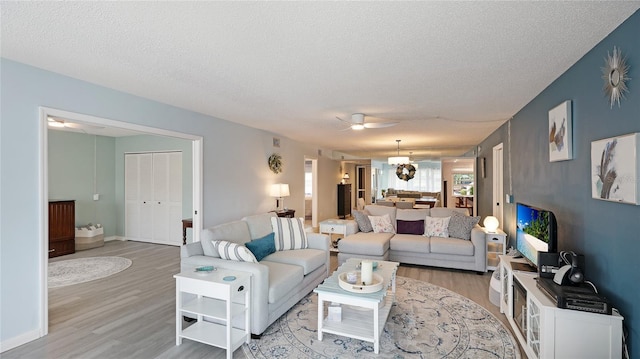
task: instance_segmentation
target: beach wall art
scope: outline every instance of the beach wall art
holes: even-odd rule
[[[637,150],[640,137],[640,133],[634,133],[595,141],[591,142],[591,167],[592,189],[592,197],[596,199],[633,204],[637,205],[640,204],[640,187],[638,184],[638,170],[640,167],[640,161]]]

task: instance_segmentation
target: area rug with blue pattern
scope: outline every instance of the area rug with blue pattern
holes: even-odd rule
[[[421,281],[403,277],[397,277],[396,298],[380,338],[380,354],[373,354],[373,343],[332,334],[323,334],[323,341],[317,341],[317,295],[312,292],[268,328],[259,339],[254,339],[242,347],[247,358],[368,358],[372,357],[400,359],[409,358],[520,358],[518,344],[507,328],[494,316],[480,305],[462,296],[444,288]]]

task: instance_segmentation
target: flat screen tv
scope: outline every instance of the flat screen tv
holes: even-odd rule
[[[555,215],[550,211],[538,208],[522,203],[517,203],[516,214],[516,249],[527,261],[531,265],[537,268],[538,264],[538,252],[557,252],[557,227]]]

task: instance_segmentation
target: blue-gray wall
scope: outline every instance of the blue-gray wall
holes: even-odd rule
[[[43,259],[46,248],[45,229],[40,227],[45,213],[46,189],[41,186],[45,174],[41,169],[44,158],[43,138],[48,134],[43,128],[39,110],[41,106],[154,128],[201,136],[203,140],[202,220],[205,227],[274,209],[275,203],[269,193],[270,184],[282,182],[290,184],[291,196],[287,198],[287,205],[299,214],[304,213],[304,158],[318,158],[318,219],[322,220],[336,215],[336,184],[340,179],[339,162],[329,158],[331,151],[281,136],[280,147],[274,150],[272,143],[274,134],[131,95],[5,59],[0,59],[0,174],[0,341],[4,350],[37,338],[41,335],[45,309],[40,300],[47,294],[41,285],[46,263]],[[277,175],[268,170],[267,159],[275,151],[283,155],[284,171]],[[318,156],[318,150],[324,150],[325,156]]]
[[[487,158],[487,168],[492,169],[492,146],[504,142],[504,191],[509,194],[511,185],[515,201],[531,204],[553,211],[558,220],[559,250],[572,250],[586,256],[586,275],[612,302],[625,318],[624,322],[630,333],[631,357],[640,357],[640,210],[640,206],[602,201],[591,198],[591,165],[590,150],[592,141],[640,131],[640,11],[632,16],[514,116],[510,123],[506,124],[481,143],[482,150],[479,156]],[[548,129],[548,111],[565,100],[572,100],[574,160],[549,163]],[[611,108],[603,92],[602,68],[608,52],[612,52],[614,46],[622,50],[630,67],[629,92],[619,106]],[[491,171],[487,171],[487,178],[479,179],[480,213],[483,217],[491,213]],[[514,239],[515,225],[515,204],[505,204],[504,228]],[[517,77],[513,82],[517,87]]]

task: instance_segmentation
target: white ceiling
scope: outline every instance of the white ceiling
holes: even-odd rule
[[[34,2],[1,2],[1,49],[3,57],[165,103],[279,134],[299,141],[367,158],[382,158],[396,153],[396,139],[401,139],[401,155],[412,151],[414,159],[459,155],[481,141],[524,106],[640,7],[640,1],[588,2]],[[355,112],[366,113],[368,121],[399,121],[398,126],[360,131],[340,131],[347,126],[334,117],[348,118]],[[594,69],[594,76],[600,77],[599,69]]]

